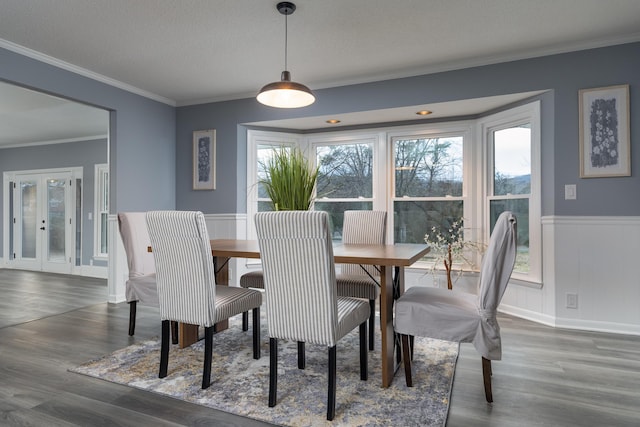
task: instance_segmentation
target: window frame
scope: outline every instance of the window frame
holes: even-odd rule
[[[93,258],[97,260],[108,260],[109,254],[109,248],[107,247],[107,252],[102,252],[101,237],[103,235],[107,236],[107,243],[108,245],[108,220],[105,226],[107,229],[103,230],[101,218],[103,214],[109,215],[109,166],[107,162],[103,164],[94,164],[94,221],[93,232],[94,230]]]
[[[473,121],[453,121],[447,123],[416,125],[390,129],[387,135],[387,170],[389,176],[387,212],[394,213],[394,202],[405,200],[428,201],[430,202],[461,200],[463,204],[463,218],[472,218],[472,213],[476,210],[470,202],[470,196],[472,181],[465,177],[470,177],[474,169],[473,126]],[[425,138],[445,138],[447,137],[462,137],[463,162],[462,166],[463,180],[462,196],[448,197],[444,196],[422,197],[395,197],[395,140],[400,139]],[[394,215],[388,215],[387,223],[391,238],[388,242],[393,242],[395,226]],[[477,239],[476,233],[469,229],[469,225],[465,221],[465,238]],[[431,266],[433,262],[420,260],[413,266],[426,268]]]
[[[484,167],[483,180],[483,202],[482,206],[483,218],[484,241],[489,242],[490,222],[490,204],[492,200],[507,199],[523,199],[525,195],[501,196],[494,196],[493,191],[494,158],[493,147],[493,132],[524,124],[529,122],[531,129],[531,169],[529,201],[529,273],[513,271],[511,278],[514,283],[538,286],[542,284],[542,236],[541,213],[541,136],[540,101],[535,101],[524,105],[490,115],[478,120],[478,133],[482,142],[483,154],[482,158]]]

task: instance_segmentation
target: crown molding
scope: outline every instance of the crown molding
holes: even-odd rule
[[[175,101],[119,81],[80,67],[31,49],[0,38],[0,47],[19,54],[73,73],[86,77],[91,79],[126,91],[132,93],[175,107],[176,103]]]

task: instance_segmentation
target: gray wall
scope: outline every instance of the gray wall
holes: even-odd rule
[[[73,167],[83,167],[83,240],[82,265],[88,265],[93,253],[93,221],[87,221],[88,213],[94,211],[94,164],[107,163],[107,139],[81,141],[69,143],[33,146],[29,147],[0,149],[0,188],[4,188],[3,173],[11,171]],[[0,197],[0,224],[4,223],[4,214],[3,199]],[[3,242],[3,227],[0,227],[0,242]],[[106,265],[106,262],[96,262],[95,265]],[[0,244],[0,258],[3,250]]]
[[[550,90],[549,94],[542,97],[543,157],[543,215],[640,215],[640,198],[633,197],[640,185],[638,170],[640,152],[634,139],[640,133],[637,107],[640,101],[640,42],[622,45],[408,78],[318,90],[316,103],[309,107],[292,111],[272,109],[258,104],[254,98],[175,108],[48,65],[4,49],[0,49],[0,78],[112,110],[112,133],[110,143],[112,182],[111,213],[124,210],[171,209],[197,209],[207,213],[246,212],[246,144],[243,124],[249,122],[340,113],[465,99],[537,90]],[[578,89],[630,83],[632,155],[632,177],[618,178],[580,179],[578,153]],[[192,191],[191,186],[192,130],[217,129],[217,189],[213,191]],[[564,201],[564,184],[577,184],[577,201]]]
[[[549,90],[542,98],[542,121],[543,215],[640,215],[640,198],[634,197],[640,187],[640,151],[638,145],[640,130],[639,110],[640,96],[640,42],[595,49],[407,78],[318,90],[316,103],[309,107],[295,110],[280,110],[262,106],[253,98],[177,108],[176,143],[176,205],[178,209],[197,209],[209,213],[246,212],[246,140],[242,124],[258,121],[342,113],[466,99],[539,90]],[[579,179],[578,89],[630,84],[632,156],[632,177]],[[209,128],[217,129],[218,154],[217,171],[218,186],[216,191],[191,191],[191,131]],[[564,184],[577,184],[577,200],[564,200]]]
[[[111,111],[110,144],[111,197],[110,212],[175,208],[175,107],[134,94],[27,57],[5,49],[0,48],[0,79],[106,109]]]

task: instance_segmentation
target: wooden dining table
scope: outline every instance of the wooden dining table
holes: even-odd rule
[[[336,244],[333,248],[335,262],[345,264],[376,265],[380,271],[380,317],[381,335],[382,387],[387,387],[391,384],[399,359],[394,356],[396,342],[393,325],[393,303],[404,291],[404,268],[410,266],[427,254],[431,248],[425,244],[392,244],[388,245],[366,244]],[[244,258],[257,259],[261,257],[257,240],[227,239],[212,239],[211,247],[216,273],[216,283],[221,286],[229,283],[228,263],[231,258]],[[180,328],[179,337],[181,347],[186,347],[198,339],[197,325],[182,324]],[[227,322],[222,322],[216,325],[216,331],[221,331],[227,327]]]

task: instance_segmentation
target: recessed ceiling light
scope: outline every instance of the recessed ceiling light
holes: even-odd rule
[[[336,119],[330,119],[326,120],[326,123],[331,124],[337,124],[341,122],[340,120]]]
[[[415,113],[418,115],[419,115],[423,116],[432,114],[432,111],[426,110],[422,110]]]

